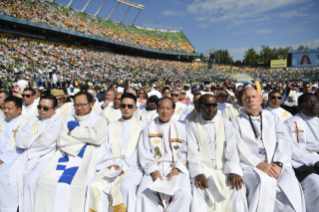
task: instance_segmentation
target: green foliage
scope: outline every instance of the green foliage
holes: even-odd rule
[[[307,46],[301,45],[296,49],[299,50],[309,49],[309,47]]]
[[[218,64],[232,65],[234,63],[233,58],[234,57],[231,57],[228,51],[229,50],[218,50],[214,52],[216,53],[214,55],[215,59],[215,62]]]
[[[246,51],[245,50],[244,60],[243,64],[251,64],[261,62],[269,63],[271,61],[269,60],[283,59],[287,59],[287,56],[288,50],[292,49],[291,46],[286,47],[282,48],[281,47],[277,48],[270,48],[269,46],[263,45],[262,44],[259,54],[253,49],[255,48],[251,48]]]

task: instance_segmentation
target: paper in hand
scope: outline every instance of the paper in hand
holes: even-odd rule
[[[121,173],[122,169],[122,168],[118,170],[116,170],[113,166],[109,171],[105,173],[105,177],[109,178],[113,178],[116,177]]]
[[[148,187],[150,190],[164,194],[172,196],[178,189],[180,178],[180,176],[179,175],[175,175],[171,180],[164,178],[164,180],[159,179],[159,178]]]
[[[225,200],[225,198],[219,191],[212,176],[210,176],[206,178],[207,183],[208,185],[208,189],[204,189],[207,191],[211,194],[217,203],[219,203]]]

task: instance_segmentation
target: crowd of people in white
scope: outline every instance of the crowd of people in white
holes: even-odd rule
[[[311,92],[304,92],[296,97],[298,113],[294,116],[282,107],[282,92],[266,88],[262,96],[259,90],[249,85],[237,84],[234,90],[222,89],[209,91],[200,89],[187,95],[190,103],[185,105],[186,93],[185,89],[165,87],[162,93],[152,87],[146,92],[146,102],[142,101],[143,88],[138,94],[133,87],[110,89],[105,92],[105,101],[99,102],[96,92],[88,87],[84,87],[73,93],[72,102],[66,102],[65,92],[56,89],[40,93],[38,89],[26,87],[21,94],[0,91],[0,212],[87,212],[108,211],[121,212],[164,211],[171,212],[202,211],[271,212],[317,212],[319,207],[319,101],[317,96]],[[269,102],[267,107],[261,107],[263,101]]]

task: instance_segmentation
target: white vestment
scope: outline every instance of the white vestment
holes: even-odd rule
[[[193,109],[193,110],[187,114],[187,116],[185,118],[184,122],[186,126],[189,125],[187,124],[195,120],[200,113],[194,108]]]
[[[228,186],[227,178],[225,178],[228,174],[233,173],[242,176],[242,168],[240,167],[236,144],[236,138],[231,123],[227,120],[217,115],[211,120],[204,120],[200,114],[193,122],[190,122],[187,128],[188,154],[188,161],[190,174],[193,184],[193,197],[191,209],[192,212],[201,211],[205,212],[210,211],[244,211],[242,212],[248,211],[245,194],[245,185],[238,192],[236,189],[232,190],[231,186]],[[200,174],[204,174],[207,177],[212,176],[220,191],[218,191],[224,195],[225,200],[218,203],[214,197],[210,197],[206,191],[196,187],[195,184],[195,177]],[[207,160],[210,164],[203,165],[204,161],[208,156],[211,160]],[[205,142],[204,140],[207,140],[207,144],[201,146],[200,142]],[[202,130],[197,128],[199,125],[205,128]],[[199,137],[197,136],[206,136],[206,139]],[[213,204],[209,207],[211,199]],[[207,175],[212,172],[213,175]],[[217,139],[221,139],[218,142]],[[202,155],[206,153],[208,155]]]
[[[288,139],[289,136],[283,124],[279,119],[279,117],[274,115],[268,111],[261,111],[261,116],[255,117],[251,116],[251,122],[247,113],[242,109],[239,115],[231,122],[235,128],[237,136],[237,146],[241,164],[243,171],[243,176],[247,192],[247,200],[249,211],[273,211],[277,212],[282,211],[288,212],[293,211],[305,211],[303,196],[300,184],[297,180],[291,167],[292,146]],[[271,177],[256,167],[261,162],[273,163],[274,162],[280,162],[284,165],[278,178],[276,179]]]
[[[155,110],[147,111],[145,106],[145,108],[141,109],[136,112],[136,117],[140,120],[148,123],[149,122],[153,120],[157,117],[158,117],[158,114],[156,108]]]
[[[217,114],[220,115],[222,115],[222,113],[227,107],[231,106],[231,104],[226,102],[225,103],[221,103],[217,102],[218,106],[218,110]]]
[[[175,111],[173,117],[172,115],[172,119],[181,121],[185,121],[184,120],[187,114],[187,105],[183,103],[179,102],[176,102],[175,105]]]
[[[4,120],[6,118],[4,114],[2,107],[0,110],[0,121]]]
[[[121,110],[119,109],[115,109],[112,105],[111,107],[107,107],[103,110],[102,115],[103,113],[102,117],[103,115],[106,119],[108,123],[114,122],[115,121],[122,117]]]
[[[32,118],[23,126],[21,130],[16,133],[16,147],[25,150],[17,159],[4,168],[6,173],[5,178],[0,177],[2,181],[7,177],[9,177],[6,182],[7,186],[5,189],[7,206],[7,210],[2,211],[16,211],[18,204],[19,206],[19,211],[24,212],[33,211],[33,205],[35,193],[35,186],[38,177],[44,168],[44,166],[50,159],[56,150],[56,142],[57,136],[61,122],[61,118],[55,114],[49,119],[41,119],[38,115]]]
[[[73,115],[74,113],[73,103],[67,103],[63,104],[60,108],[57,108],[56,113],[57,114],[62,118],[65,119],[71,114]]]
[[[292,164],[294,168],[299,168],[302,166],[313,167],[315,163],[319,161],[319,121],[318,117],[309,117],[302,113],[300,113],[285,121],[285,125],[290,135],[291,141],[294,147],[294,151],[292,157]],[[301,182],[305,198],[307,212],[313,212],[318,211],[319,205],[319,175],[314,173],[313,173],[305,177]]]
[[[0,121],[0,160],[5,164],[9,164],[19,156],[24,150],[19,148],[16,148],[15,143],[15,136],[18,131],[23,127],[28,120],[25,116],[21,115],[19,115],[19,116],[13,119],[9,120],[6,119],[2,121]]]
[[[83,212],[84,210],[86,192],[86,188],[89,182],[97,172],[96,169],[96,160],[100,150],[100,146],[106,138],[107,124],[106,119],[92,111],[89,114],[82,116],[75,115],[63,121],[60,129],[57,143],[58,145],[58,149],[38,179],[37,184],[34,212],[51,212],[55,211],[63,212],[70,211]],[[67,123],[74,121],[80,124],[72,130],[71,135],[67,135],[69,131]]]
[[[24,104],[23,103],[22,110],[22,115],[27,116],[25,117],[31,118],[39,114],[38,113],[37,105],[34,101],[31,105],[27,106]]]
[[[289,118],[292,117],[292,114],[284,109],[280,107],[276,108],[272,108],[268,106],[268,107],[263,110],[268,111],[269,111],[278,116],[282,122],[283,122]]]
[[[228,107],[222,112],[221,116],[230,121],[231,121],[236,117],[238,116],[240,111],[242,108],[242,106],[241,106],[236,102],[234,103]]]
[[[138,198],[136,211],[143,211],[162,212],[164,208],[161,194],[154,192],[148,188],[153,182],[151,173],[158,170],[164,178],[168,177],[171,171],[174,167],[181,171],[179,174],[180,180],[178,186],[178,190],[173,194],[172,199],[169,205],[165,207],[165,211],[184,212],[189,210],[191,198],[191,189],[188,171],[186,167],[187,153],[187,145],[184,124],[173,119],[172,119],[167,123],[160,123],[159,118],[155,118],[144,131],[142,140],[139,143],[139,151],[140,161],[145,174],[138,190]]]
[[[120,119],[119,121],[110,123],[109,126],[106,141],[102,144],[100,153],[97,162],[97,170],[99,171],[91,181],[88,187],[85,211],[88,212],[109,211],[111,203],[116,203],[117,199],[122,198],[124,204],[120,203],[112,206],[115,208],[124,208],[129,212],[134,212],[136,208],[137,194],[137,188],[141,181],[143,174],[142,167],[141,169],[137,148],[138,142],[141,138],[142,132],[146,125],[146,123],[138,120],[138,119],[134,117],[129,120]],[[108,172],[111,165],[117,165],[124,171],[123,178],[119,176],[112,178],[105,177],[104,175]],[[119,183],[121,195],[120,198],[112,193],[115,183]]]

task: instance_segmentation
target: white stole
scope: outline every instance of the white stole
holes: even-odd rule
[[[53,212],[67,212],[68,210],[70,187],[75,176],[77,172],[80,167],[86,150],[87,144],[83,144],[81,151],[79,152],[77,156],[67,155],[69,154],[64,153],[63,157],[59,158],[56,170],[55,177],[59,179],[57,185],[55,199],[54,208]],[[85,122],[85,127],[90,128],[95,124],[100,117],[99,115],[92,111],[90,117],[86,123]],[[75,121],[75,115],[68,117],[68,121]]]
[[[163,133],[160,127],[159,119],[158,117],[151,122],[150,121],[149,127],[149,131],[150,143],[152,151],[154,154],[154,158],[156,162],[160,162],[165,161],[166,158],[164,157],[163,153],[165,153],[165,147],[163,136]],[[169,137],[170,141],[170,150],[166,150],[167,151],[172,151],[173,161],[173,163],[175,162],[179,154],[179,150],[181,149],[182,139],[182,132],[179,128],[179,123],[177,120],[171,119],[169,125],[170,123],[169,129],[170,133]],[[173,168],[173,164],[172,164],[171,168]]]
[[[200,152],[201,163],[203,168],[204,173],[206,177],[212,176],[220,193],[221,193],[224,198],[213,197],[208,191],[209,199],[213,202],[215,201],[221,204],[214,204],[217,211],[232,211],[231,204],[229,196],[228,188],[226,184],[226,176],[223,172],[223,166],[225,162],[224,151],[225,143],[224,124],[220,116],[216,114],[214,118],[214,124],[216,140],[216,149],[215,153],[216,163],[216,169],[211,160],[212,156],[210,152],[209,142],[207,136],[207,132],[204,126],[203,119],[200,114],[196,119],[196,136],[198,139],[198,144]]]
[[[294,138],[295,138],[294,142],[298,143],[300,146],[300,148],[305,148],[306,144],[306,137],[307,133],[305,131],[306,129],[304,125],[304,121],[297,115],[285,121],[287,122],[290,129],[292,133]]]
[[[113,126],[112,137],[112,151],[113,159],[117,160],[121,159],[125,160],[127,156],[131,155],[135,151],[137,147],[138,142],[141,129],[141,122],[137,118],[133,116],[132,121],[132,125],[129,138],[128,144],[125,155],[121,155],[121,142],[122,120],[116,121]],[[90,211],[98,212],[100,210],[102,190],[105,185],[108,181],[104,177],[106,172],[110,170],[108,168],[100,174],[101,175],[96,178],[92,184],[97,184],[100,186],[92,186],[90,190]],[[112,200],[112,205],[113,211],[126,211],[126,207],[125,207],[121,191],[121,182],[126,174],[135,167],[128,167],[129,169],[125,171],[125,173],[115,179],[114,183],[112,183],[113,187],[111,191]]]

